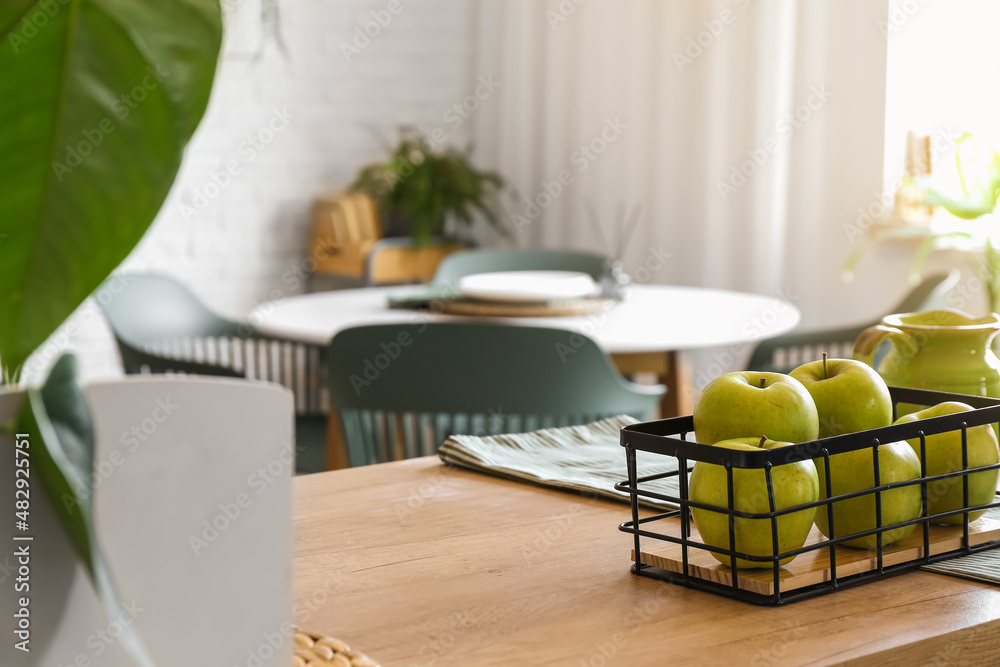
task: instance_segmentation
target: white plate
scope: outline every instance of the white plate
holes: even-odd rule
[[[589,274],[580,272],[558,271],[509,271],[466,275],[459,279],[458,286],[460,293],[466,296],[482,300],[523,303],[543,302],[552,300],[575,299],[597,294],[599,290],[597,285]]]

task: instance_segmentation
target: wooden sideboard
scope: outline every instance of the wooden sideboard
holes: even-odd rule
[[[408,237],[383,238],[375,202],[368,196],[358,192],[318,197],[314,203],[312,213],[312,231],[309,248],[309,256],[314,263],[314,289],[322,282],[333,287],[355,287],[359,286],[427,282],[433,277],[439,263],[446,255],[466,248],[461,244],[439,240],[416,247]]]

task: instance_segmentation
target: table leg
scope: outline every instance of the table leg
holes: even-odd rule
[[[612,360],[623,375],[630,375],[642,372],[651,372],[656,374],[659,383],[664,384],[668,390],[660,402],[660,417],[665,418],[691,414],[693,407],[693,389],[690,376],[690,371],[680,352],[669,351],[663,352],[612,354]]]
[[[660,409],[662,418],[687,415],[692,414],[694,388],[692,382],[690,368],[681,352],[672,351],[664,353],[667,358],[667,372],[663,377],[662,382],[668,387],[668,391],[661,401]]]
[[[342,469],[350,467],[349,457],[347,451],[346,442],[344,438],[338,411],[335,406],[331,406],[328,415],[326,461],[327,470],[333,470]]]

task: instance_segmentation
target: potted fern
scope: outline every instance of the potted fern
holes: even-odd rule
[[[428,244],[436,237],[454,240],[461,235],[459,227],[470,228],[476,216],[481,216],[488,224],[505,236],[510,235],[499,214],[499,196],[505,184],[498,173],[476,169],[470,162],[471,147],[463,151],[453,148],[435,151],[426,138],[412,127],[400,130],[400,139],[386,160],[364,166],[348,189],[370,195],[377,204],[385,236],[410,236],[415,246]]]

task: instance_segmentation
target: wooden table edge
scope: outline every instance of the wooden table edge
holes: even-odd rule
[[[831,667],[910,667],[914,665],[989,664],[1000,664],[1000,641],[997,641],[997,635],[1000,630],[1000,618],[987,622],[958,629],[914,642],[884,649],[878,652],[861,657],[830,663]]]

